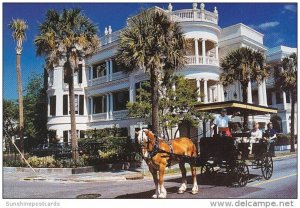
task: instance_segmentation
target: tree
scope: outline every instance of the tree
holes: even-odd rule
[[[29,80],[25,88],[24,104],[25,120],[25,133],[29,141],[29,145],[32,146],[40,143],[44,143],[47,137],[47,114],[46,89],[44,89],[44,82],[42,74],[36,74],[34,73],[30,75]]]
[[[173,71],[181,68],[185,62],[185,57],[184,59],[186,45],[184,37],[178,24],[171,21],[167,15],[160,11],[150,9],[142,12],[138,15],[128,20],[128,26],[120,33],[120,39],[119,50],[117,56],[117,61],[127,72],[131,72],[137,69],[141,69],[145,72],[150,75],[151,97],[151,103],[152,129],[156,134],[159,130],[159,106],[158,102],[159,98],[159,85],[167,74],[171,74]]]
[[[11,141],[12,137],[18,134],[17,122],[18,118],[18,108],[17,103],[11,100],[9,100],[3,99],[3,138],[5,138],[6,144],[9,150],[9,152],[12,146]]]
[[[294,53],[288,57],[284,58],[279,64],[274,67],[274,71],[275,85],[277,89],[281,89],[283,91],[287,93],[290,93],[291,99],[291,148],[290,152],[295,152],[295,104],[297,101],[297,55]]]
[[[160,97],[158,102],[159,110],[159,124],[162,128],[167,139],[170,139],[169,130],[183,123],[187,123],[191,126],[197,126],[199,122],[199,118],[202,118],[203,115],[196,111],[194,107],[197,102],[197,98],[199,94],[197,87],[188,80],[181,76],[172,76],[169,81],[170,82],[160,85]],[[149,81],[145,81],[142,85],[137,91],[136,102],[130,102],[126,105],[129,110],[129,117],[140,118],[144,119],[144,123],[145,122],[150,124],[151,112],[151,100],[150,85]],[[178,128],[174,134],[175,136]]]
[[[16,70],[17,74],[18,92],[18,96],[19,116],[19,128],[20,146],[20,150],[24,155],[24,134],[23,136],[24,129],[23,100],[22,91],[22,87],[21,66],[21,56],[23,47],[22,46],[23,42],[26,38],[26,31],[28,28],[27,22],[21,19],[14,19],[10,22],[9,26],[12,31],[12,34],[13,38],[16,42]]]
[[[52,70],[54,66],[63,61],[65,83],[67,81],[69,88],[70,111],[71,125],[71,135],[72,157],[74,160],[78,160],[78,144],[76,132],[76,128],[74,94],[74,73],[78,71],[82,59],[91,55],[99,48],[100,42],[97,33],[98,30],[96,26],[90,19],[83,15],[80,9],[65,9],[60,13],[54,10],[47,10],[45,21],[39,25],[39,33],[35,38],[34,42],[36,46],[36,51],[37,55],[45,57],[47,68],[48,70]]]
[[[231,52],[224,58],[221,61],[222,74],[220,76],[220,80],[225,87],[238,81],[241,85],[242,91],[243,104],[248,102],[247,98],[248,82],[251,81],[257,81],[257,83],[261,83],[265,78],[269,76],[270,67],[265,64],[265,60],[264,56],[261,52],[252,50],[251,48],[242,47]],[[247,123],[248,115],[244,115],[244,126],[247,127]]]

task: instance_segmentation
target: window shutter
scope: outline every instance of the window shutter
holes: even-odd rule
[[[78,83],[82,83],[82,64],[79,65],[78,74]]]
[[[50,99],[50,115],[55,116],[56,114],[56,96],[51,96]]]

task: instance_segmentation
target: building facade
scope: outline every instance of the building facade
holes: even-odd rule
[[[281,61],[275,48],[268,52],[263,43],[263,34],[241,23],[224,28],[218,26],[219,15],[216,7],[211,11],[207,11],[204,4],[193,3],[191,9],[186,9],[173,11],[173,6],[169,4],[168,9],[164,10],[158,7],[153,8],[164,12],[170,16],[171,20],[179,23],[185,37],[192,47],[187,53],[188,62],[182,70],[177,73],[194,82],[200,91],[198,100],[205,103],[242,99],[241,87],[238,83],[224,88],[219,81],[221,72],[220,67],[220,60],[233,50],[242,47],[248,47],[266,54],[269,61]],[[81,63],[80,71],[74,76],[75,88],[75,109],[78,135],[82,137],[84,131],[90,129],[96,129],[116,126],[122,128],[128,128],[129,135],[133,137],[135,131],[141,124],[139,119],[127,118],[128,111],[126,107],[126,102],[135,102],[136,92],[142,82],[150,78],[142,71],[135,71],[129,74],[124,72],[116,63],[115,58],[118,48],[120,30],[113,32],[110,25],[105,30],[104,35],[101,39],[101,48],[95,55]],[[55,131],[58,139],[62,141],[68,141],[70,137],[70,122],[68,98],[68,86],[64,82],[62,62],[49,72],[48,81],[48,98],[49,102],[48,115],[48,128]],[[270,102],[270,98],[275,99],[273,93],[274,84],[268,79],[259,84],[249,82],[248,93],[248,101],[255,104],[276,107],[284,103]],[[270,120],[270,116],[252,117],[264,126]],[[189,129],[188,136],[201,134],[202,126],[198,128]],[[287,132],[289,128],[284,126],[287,119],[287,111],[285,111],[286,116],[277,115],[282,119],[282,131]],[[179,131],[181,135],[187,135],[187,127],[181,126]],[[286,54],[281,53],[281,58]]]

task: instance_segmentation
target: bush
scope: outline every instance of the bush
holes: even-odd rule
[[[289,145],[290,145],[290,134],[277,134],[277,137],[275,143],[276,146]]]
[[[34,157],[30,157],[28,158],[28,162],[32,167],[41,168],[52,168],[57,167],[57,162],[52,156],[40,157],[32,156]]]

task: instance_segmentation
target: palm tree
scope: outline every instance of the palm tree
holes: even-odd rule
[[[275,85],[277,89],[281,89],[283,91],[287,93],[289,92],[291,97],[291,148],[290,152],[295,152],[295,124],[294,126],[295,120],[295,104],[297,101],[297,55],[294,53],[288,57],[284,58],[279,64],[274,67],[275,71],[274,70]]]
[[[231,52],[224,58],[222,59],[221,63],[221,67],[223,71],[220,76],[220,80],[223,84],[225,86],[232,84],[237,81],[241,83],[243,103],[247,103],[248,102],[247,98],[248,82],[256,80],[260,84],[269,74],[270,67],[265,64],[265,59],[263,54],[259,52],[246,47],[242,47]],[[246,128],[247,124],[248,115],[244,115],[244,125]]]
[[[72,157],[74,160],[78,160],[78,145],[76,132],[76,128],[74,96],[74,83],[73,79],[74,73],[78,71],[80,61],[85,57],[92,55],[98,49],[100,42],[97,33],[98,30],[91,20],[82,14],[80,9],[65,9],[60,13],[54,10],[47,10],[45,21],[39,25],[39,33],[35,38],[34,42],[36,46],[36,52],[38,56],[45,56],[47,68],[50,70],[62,60],[64,63],[64,80],[68,83],[69,87],[70,112],[71,124],[71,135]]]
[[[151,96],[152,114],[152,130],[157,133],[159,132],[159,83],[163,82],[166,78],[176,70],[181,68],[185,62],[184,54],[185,55],[186,43],[180,28],[177,23],[172,22],[167,15],[162,12],[155,9],[150,9],[142,12],[138,15],[128,20],[128,26],[121,32],[120,37],[119,51],[117,57],[117,61],[127,72],[131,72],[137,69],[141,69],[150,75]]]
[[[18,92],[18,96],[19,116],[19,128],[20,146],[20,150],[23,155],[24,153],[24,124],[23,101],[22,88],[21,66],[21,62],[22,46],[23,42],[26,38],[26,33],[25,33],[28,28],[27,22],[21,19],[14,19],[10,22],[9,26],[12,31],[12,34],[13,38],[16,42],[16,70],[17,74]]]

